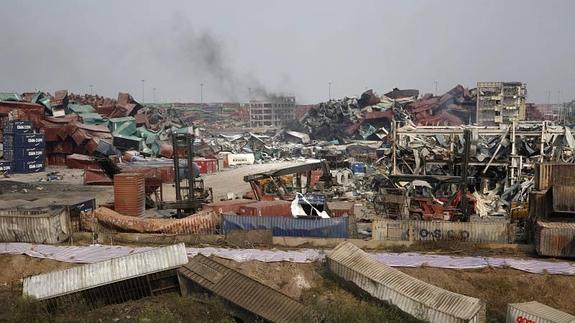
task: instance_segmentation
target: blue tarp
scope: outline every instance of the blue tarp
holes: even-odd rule
[[[280,217],[239,216],[237,215],[224,215],[222,218],[222,228],[224,234],[233,230],[242,230],[271,229],[273,236],[311,237],[334,238],[348,238],[348,217],[343,217],[324,219],[320,218],[316,219],[304,219]]]

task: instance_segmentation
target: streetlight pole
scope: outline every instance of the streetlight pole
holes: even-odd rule
[[[92,97],[93,93],[93,85],[91,84],[89,86],[90,90],[90,94]]]
[[[144,104],[145,98],[145,80],[143,79],[141,80],[142,84],[142,102],[140,103]]]
[[[331,100],[331,88],[332,82],[328,82],[328,100]]]

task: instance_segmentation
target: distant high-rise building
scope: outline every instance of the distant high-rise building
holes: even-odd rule
[[[525,120],[526,116],[526,100],[527,92],[525,83],[517,82],[477,82],[477,115],[476,120],[479,125],[495,125],[511,123],[515,121]]]
[[[254,100],[250,101],[249,108],[250,127],[280,127],[286,125],[287,122],[295,118],[295,97],[285,96],[278,96],[276,97],[272,97],[265,100]]]

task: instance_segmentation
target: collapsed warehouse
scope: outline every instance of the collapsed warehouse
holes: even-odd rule
[[[503,120],[494,124],[477,124],[479,108],[485,108],[483,99],[501,94],[457,86],[442,95],[419,95],[419,90],[394,90],[381,96],[369,89],[358,98],[348,97],[318,104],[281,128],[228,130],[249,124],[245,111],[231,111],[228,119],[200,120],[204,106],[192,111],[172,106],[144,106],[122,92],[117,100],[57,91],[54,96],[42,93],[3,95],[0,107],[3,141],[2,173],[14,179],[0,184],[0,242],[30,243],[39,245],[69,243],[88,236],[92,243],[174,242],[181,238],[189,244],[221,244],[257,253],[254,248],[309,246],[335,247],[343,239],[369,246],[413,246],[420,242],[499,244],[511,247],[532,245],[539,256],[575,258],[575,208],[570,197],[575,186],[575,139],[569,126],[548,121]],[[200,255],[190,259],[183,246],[174,246],[152,253],[138,253],[88,267],[26,278],[23,295],[36,297],[53,309],[80,299],[97,308],[99,299],[111,304],[172,291],[190,295],[208,292],[226,300],[246,321],[257,317],[275,321],[291,321],[318,315],[299,302],[226,265]],[[404,313],[430,321],[486,321],[483,300],[446,291],[401,274],[369,258],[362,251],[346,242],[326,255],[329,270],[378,299],[397,305]],[[380,278],[387,271],[406,283],[446,295],[458,304],[452,308],[416,294],[400,296],[402,288]],[[109,193],[114,200],[97,200],[91,187],[80,195],[57,186],[69,168],[81,169],[82,183]],[[74,283],[48,293],[45,286],[69,277],[83,277],[94,268],[103,268],[97,284],[85,285]],[[22,183],[20,173],[38,173],[42,182]],[[166,265],[140,269],[136,266],[146,257]],[[225,184],[210,188],[206,181],[221,174]],[[364,281],[369,279],[396,296],[390,297]],[[246,285],[246,296],[236,294],[233,283]],[[115,265],[130,269],[122,276],[114,272]],[[264,305],[255,300],[263,294],[269,296]],[[238,189],[233,188],[235,180],[244,184]],[[237,169],[242,176],[231,177]],[[215,112],[203,115],[209,119]]]

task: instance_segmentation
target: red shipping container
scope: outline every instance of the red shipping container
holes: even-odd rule
[[[248,216],[267,216],[288,217],[292,217],[291,210],[291,202],[289,201],[277,200],[279,201],[260,201],[246,205],[240,207],[238,214]]]
[[[345,201],[331,201],[326,203],[329,210],[329,213],[330,217],[334,217],[353,216],[354,214],[354,203]]]
[[[217,159],[199,158],[194,158],[194,162],[198,167],[200,171],[201,174],[208,174],[217,172],[217,168],[218,164]]]
[[[216,202],[205,205],[203,209],[212,209],[215,213],[219,214],[228,213],[232,213],[239,214],[240,208],[246,205],[251,204],[259,202],[255,200],[243,199],[236,199],[234,200],[229,200]]]

